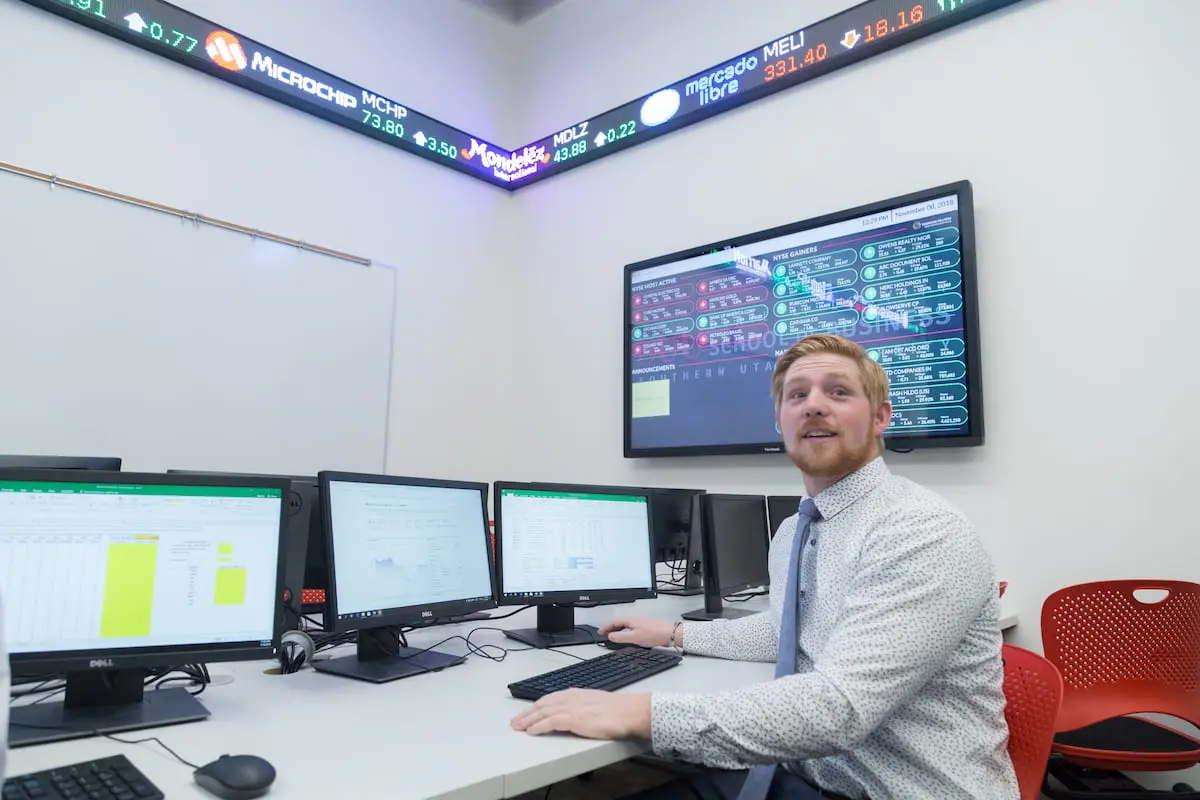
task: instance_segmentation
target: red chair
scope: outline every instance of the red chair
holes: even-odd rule
[[[1056,591],[1043,604],[1041,620],[1044,653],[1062,675],[1065,693],[1057,722],[1050,773],[1062,788],[1046,782],[1042,792],[1054,799],[1168,797],[1178,800],[1200,800],[1200,793],[1180,784],[1171,792],[1150,791],[1123,775],[1121,771],[1176,771],[1200,764],[1200,740],[1155,722],[1128,715],[1146,713],[1166,714],[1200,726],[1200,585],[1188,581],[1118,580],[1081,584]],[[1166,595],[1153,601],[1135,596],[1141,590]]]
[[[1021,800],[1039,800],[1055,733],[1055,723],[1059,712],[1063,694],[1063,682],[1057,668],[1042,656],[1025,649],[1006,644],[1002,648],[1004,671],[1005,714],[1009,730],[1008,751],[1013,764],[1020,789]]]

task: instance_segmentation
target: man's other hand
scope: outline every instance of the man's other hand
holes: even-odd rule
[[[621,739],[633,737],[649,738],[651,734],[651,706],[649,694],[617,694],[600,690],[570,689],[543,696],[531,707],[511,720],[513,729],[535,735],[557,732],[571,733],[585,738],[598,739]]]

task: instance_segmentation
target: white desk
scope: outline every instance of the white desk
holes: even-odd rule
[[[203,764],[223,754],[253,754],[271,761],[279,774],[267,798],[338,798],[361,797],[490,799],[514,796],[644,752],[642,743],[589,741],[566,736],[533,737],[510,730],[509,720],[529,703],[511,698],[507,683],[576,662],[558,651],[512,652],[501,664],[475,657],[447,670],[376,685],[305,669],[294,675],[265,675],[273,663],[260,661],[212,665],[213,684],[199,698],[213,713],[206,721],[119,735],[132,740],[155,734],[192,763]],[[191,771],[154,744],[125,745],[101,737],[10,750],[9,776],[122,752],[173,800],[213,798],[192,782]],[[773,665],[685,657],[683,665],[629,687],[626,691],[713,691],[771,679]],[[703,597],[663,597],[653,601],[576,610],[576,621],[598,625],[619,614],[646,614],[668,619],[703,604]],[[463,634],[478,626],[527,627],[535,623],[532,609],[496,623],[475,622],[421,631],[408,636],[412,646],[429,646],[450,635]],[[479,631],[471,642],[517,648],[522,645],[494,631]],[[591,645],[566,648],[581,657],[609,652]],[[462,654],[466,647],[460,639],[437,649]],[[740,607],[763,608],[766,598],[755,598]]]

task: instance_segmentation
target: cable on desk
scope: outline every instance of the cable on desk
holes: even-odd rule
[[[206,664],[193,664],[180,667],[172,667],[152,672],[145,682],[145,686],[153,685],[156,690],[165,684],[185,681],[191,685],[199,685],[195,691],[188,689],[189,693],[195,696],[201,694],[212,681]],[[177,672],[183,674],[178,677],[170,677]]]
[[[305,622],[312,627],[301,629],[306,631],[313,630],[324,631],[325,627],[323,623],[317,621],[316,619],[305,614],[291,603],[284,603],[285,609],[297,618],[297,622]]]
[[[315,635],[312,637],[314,642],[314,652],[317,652],[346,644],[356,643],[357,639],[357,631],[348,631],[339,633],[331,633],[323,635]]]
[[[723,600],[727,602],[745,602],[759,596],[763,596],[769,594],[768,590],[760,590],[762,591],[751,592],[734,595],[724,596]]]
[[[488,620],[497,620],[509,618],[521,612],[534,607],[532,604],[520,607],[513,611],[500,615],[490,616]]]
[[[65,680],[62,675],[52,675],[42,680],[31,688],[14,689],[10,690],[10,704],[16,700],[45,692],[56,692],[65,689]],[[57,683],[57,685],[49,686],[47,685]]]
[[[156,690],[165,684],[185,681],[192,686],[199,686],[193,691],[190,687],[187,691],[194,696],[200,694],[212,680],[205,663],[178,667],[160,668],[148,671],[143,683],[144,687],[153,686]],[[40,704],[66,691],[65,677],[61,675],[52,675],[31,688],[10,692],[10,704],[16,700],[35,695],[43,695],[30,703],[30,705]],[[178,672],[181,676],[171,677]]]
[[[160,747],[181,763],[194,769],[200,769],[199,766],[183,758],[157,736],[151,736],[134,740],[126,740],[110,734],[97,732],[102,736],[108,739],[121,743],[131,745],[138,745],[149,742],[157,743]]]
[[[156,743],[177,760],[183,764],[194,769],[199,769],[199,766],[183,758],[158,737],[152,736],[134,740],[123,739],[114,735],[93,729],[89,731],[90,735],[103,737],[126,745],[138,745],[150,742]],[[66,726],[55,726],[39,725],[10,721],[10,725],[18,727],[36,730],[64,730]]]

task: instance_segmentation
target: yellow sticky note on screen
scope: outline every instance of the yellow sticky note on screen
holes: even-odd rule
[[[668,379],[640,382],[632,384],[632,418],[638,418],[664,416],[670,415],[670,387],[672,382]]]

